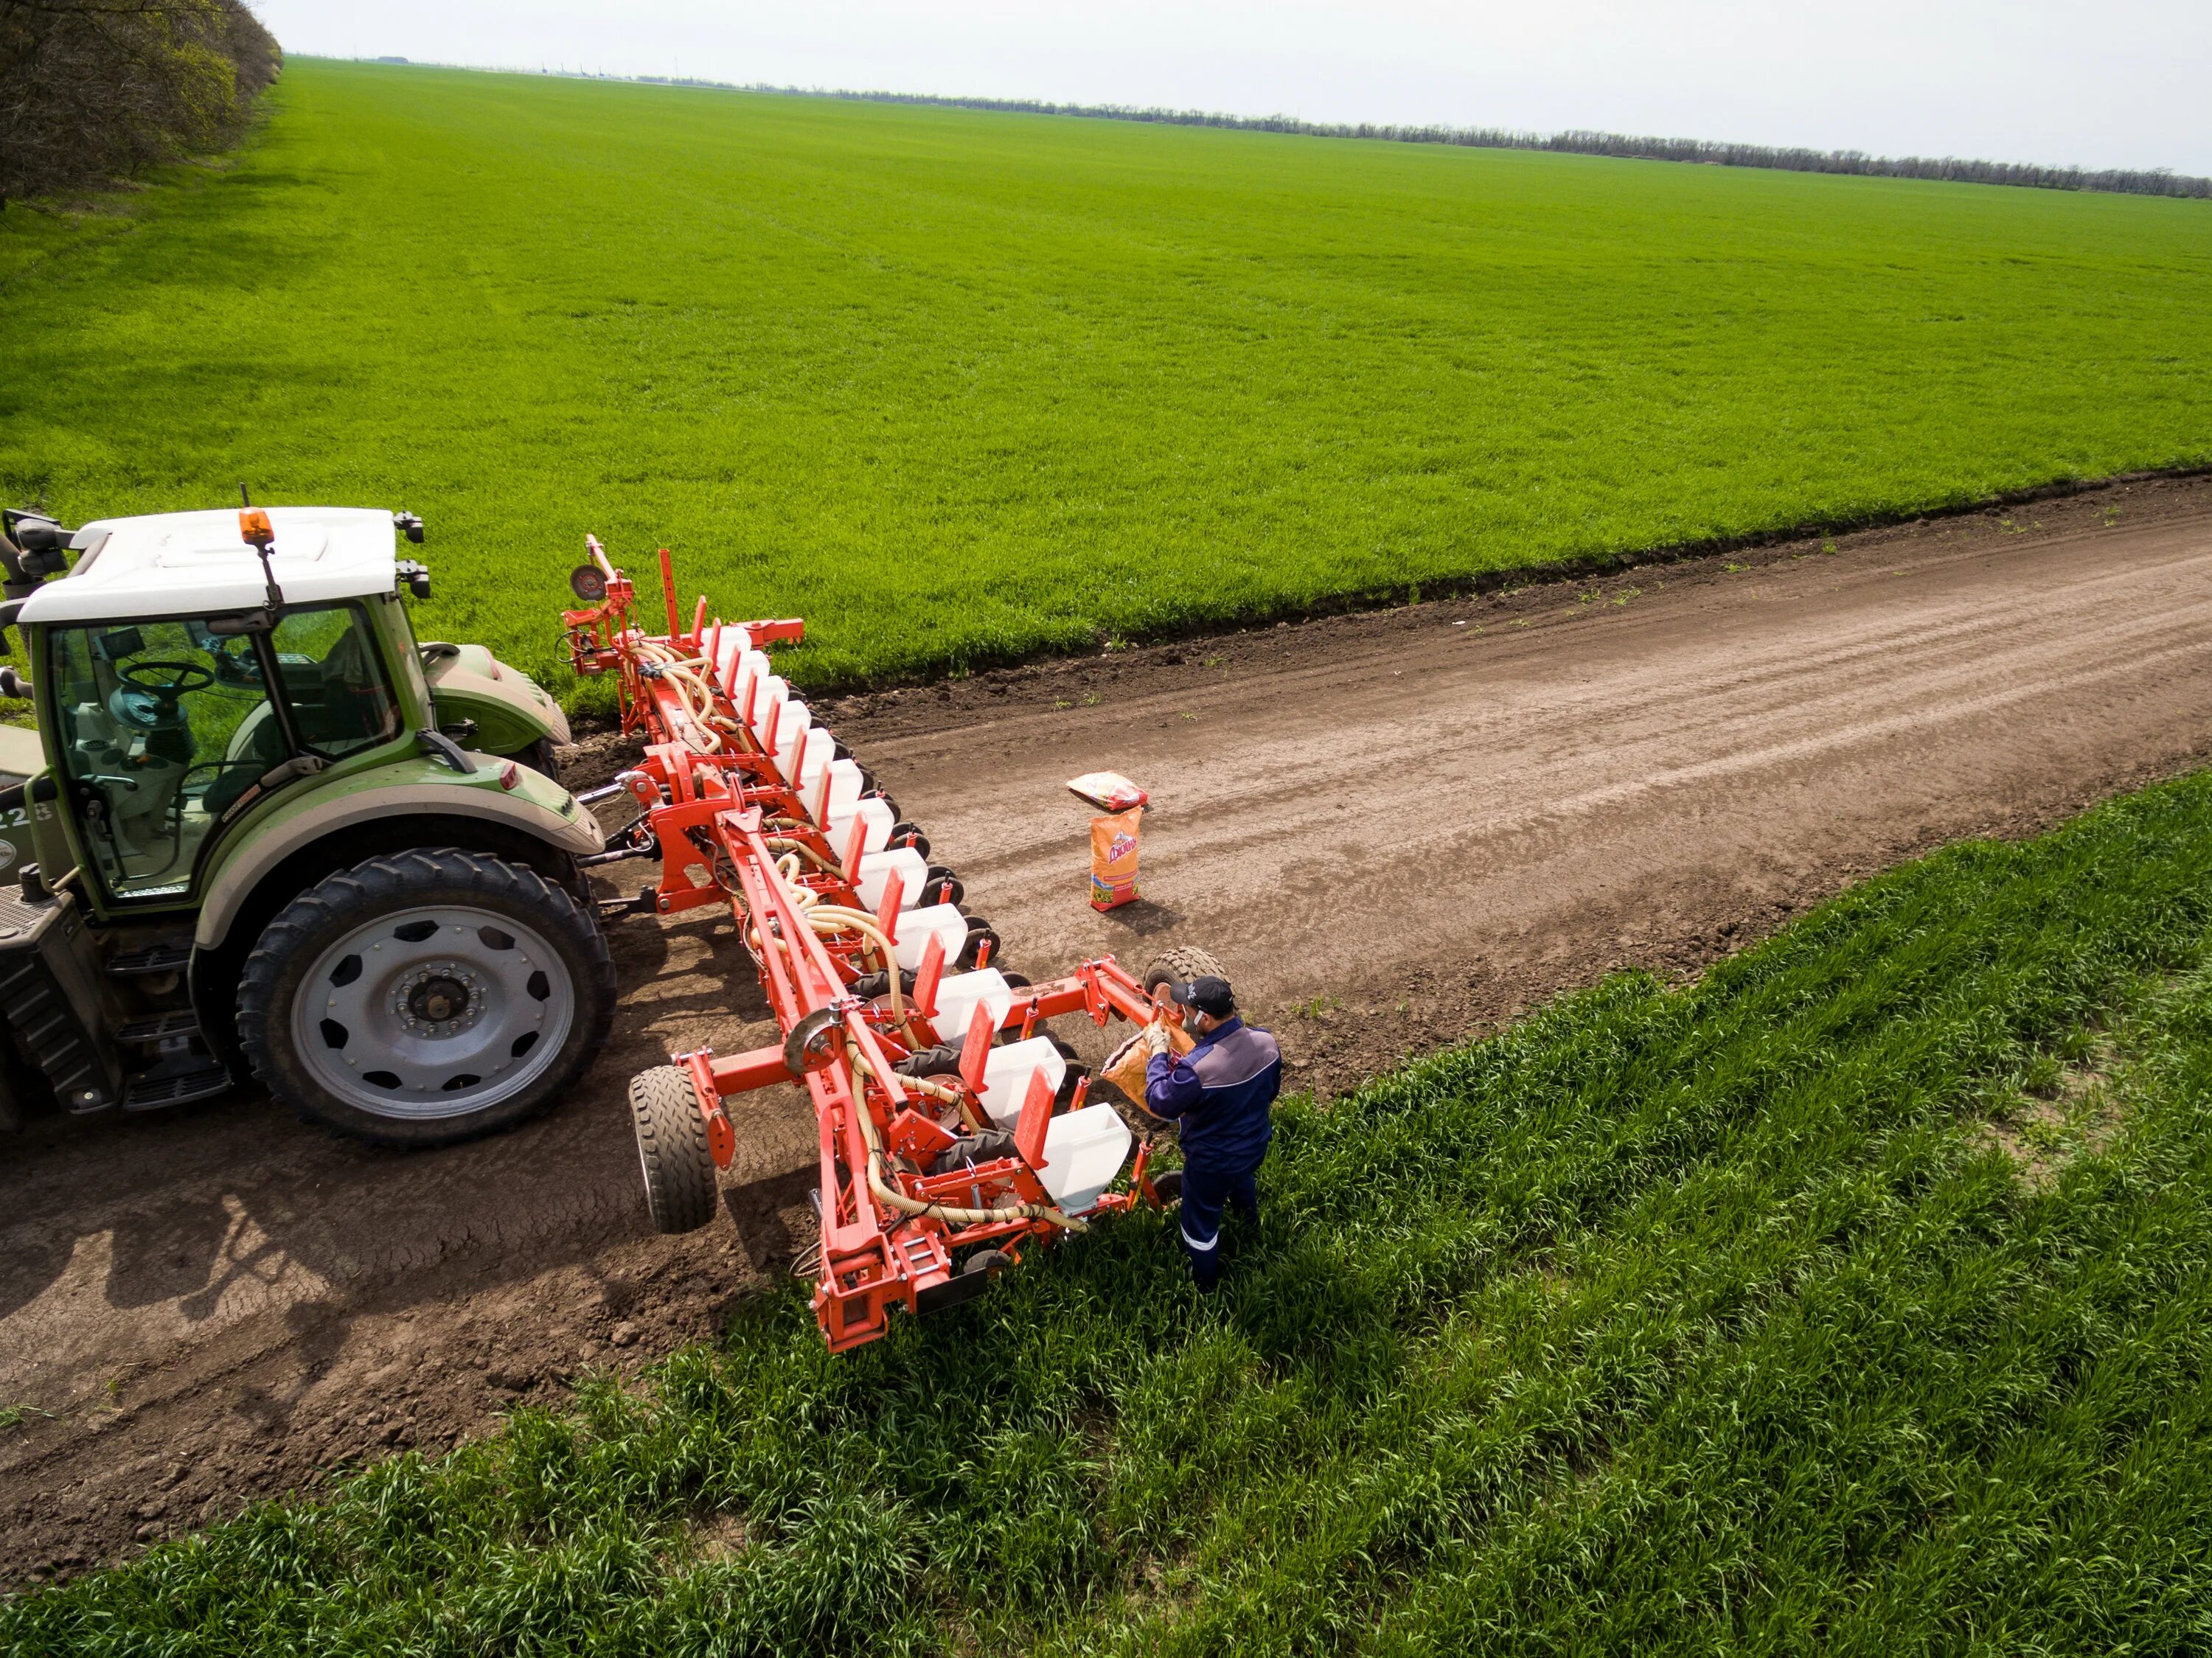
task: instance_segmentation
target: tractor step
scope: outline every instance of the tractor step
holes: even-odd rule
[[[222,1094],[230,1089],[234,1082],[228,1067],[214,1060],[198,1060],[185,1068],[169,1070],[164,1067],[132,1078],[126,1085],[121,1108],[133,1113],[164,1109]]]
[[[114,976],[137,976],[182,972],[191,964],[191,950],[189,944],[163,944],[114,957],[106,965],[106,973]]]
[[[190,1010],[180,1010],[164,1013],[122,1025],[116,1033],[118,1041],[131,1043],[152,1043],[179,1037],[191,1037],[200,1035],[200,1027],[196,1013]]]
[[[90,1023],[99,997],[90,973],[82,916],[68,895],[29,899],[9,887],[0,889],[0,1008],[21,1048],[27,1052],[67,1109],[75,1114],[108,1108],[113,1104],[122,1071],[113,1050]]]

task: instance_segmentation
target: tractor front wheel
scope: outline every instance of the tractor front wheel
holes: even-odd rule
[[[575,1079],[607,1036],[617,991],[612,963],[594,915],[532,870],[489,855],[446,847],[376,858],[328,877],[295,899],[270,923],[245,965],[236,1002],[239,1042],[258,1078],[305,1120],[371,1143],[411,1147],[446,1145],[512,1127],[551,1104]]]

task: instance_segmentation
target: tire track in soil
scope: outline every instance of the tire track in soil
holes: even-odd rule
[[[1210,947],[1283,1042],[1297,1085],[1335,1091],[1401,1056],[1495,1025],[1545,997],[1629,964],[1687,973],[1864,874],[1962,835],[2028,833],[2100,797],[2195,762],[2212,730],[2212,480],[2141,482],[2016,509],[1454,601],[1012,670],[950,684],[851,698],[823,711],[919,822],[1005,938],[1011,963],[1040,977],[1108,950],[1137,967],[1170,941]],[[714,1329],[727,1306],[781,1272],[805,1232],[814,1126],[794,1089],[732,1101],[743,1151],[714,1226],[680,1240],[648,1234],[623,1098],[628,1078],[677,1048],[751,1046],[773,1032],[727,921],[626,922],[612,936],[625,997],[606,1051],[556,1114],[513,1135],[440,1154],[393,1155],[321,1139],[254,1096],[161,1120],[40,1123],[0,1147],[0,1403],[50,1410],[0,1434],[0,1583],[64,1576],[352,1461],[486,1432],[514,1400],[553,1399],[586,1363],[626,1370]],[[1060,787],[1075,773],[1109,765],[1150,786],[1143,904],[1101,917],[1085,904],[1085,812]],[[599,738],[568,757],[580,786],[622,764],[620,744]]]

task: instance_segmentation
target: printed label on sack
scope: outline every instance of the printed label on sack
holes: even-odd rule
[[[1140,806],[1123,812],[1098,817],[1091,822],[1091,902],[1094,908],[1104,909],[1131,902],[1139,896],[1137,883],[1139,828],[1143,810]]]

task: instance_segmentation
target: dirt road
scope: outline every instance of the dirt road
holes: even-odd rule
[[[1753,938],[1861,874],[1961,835],[2024,831],[2212,749],[2212,480],[2143,484],[1992,514],[1492,596],[1018,671],[824,710],[957,869],[1018,967],[1041,975],[1107,949],[1137,965],[1171,940],[1214,949],[1306,1085],[1335,1090],[1399,1054],[1487,1027],[1532,1001],[1627,963],[1682,971]],[[629,923],[616,943],[627,995],[610,1048],[558,1114],[516,1135],[449,1153],[396,1157],[323,1140],[252,1098],[164,1121],[48,1126],[0,1149],[0,1407],[34,1407],[0,1435],[0,1582],[74,1570],[354,1459],[481,1432],[516,1398],[551,1396],[586,1363],[629,1367],[714,1327],[720,1309],[784,1267],[802,1220],[813,1127],[792,1090],[738,1102],[746,1162],[713,1230],[675,1242],[648,1236],[622,1094],[629,1076],[672,1048],[763,1041],[763,1009],[727,922]],[[1128,771],[1156,793],[1146,832],[1146,904],[1104,918],[1083,905],[1084,816],[1060,783],[1101,765]]]

